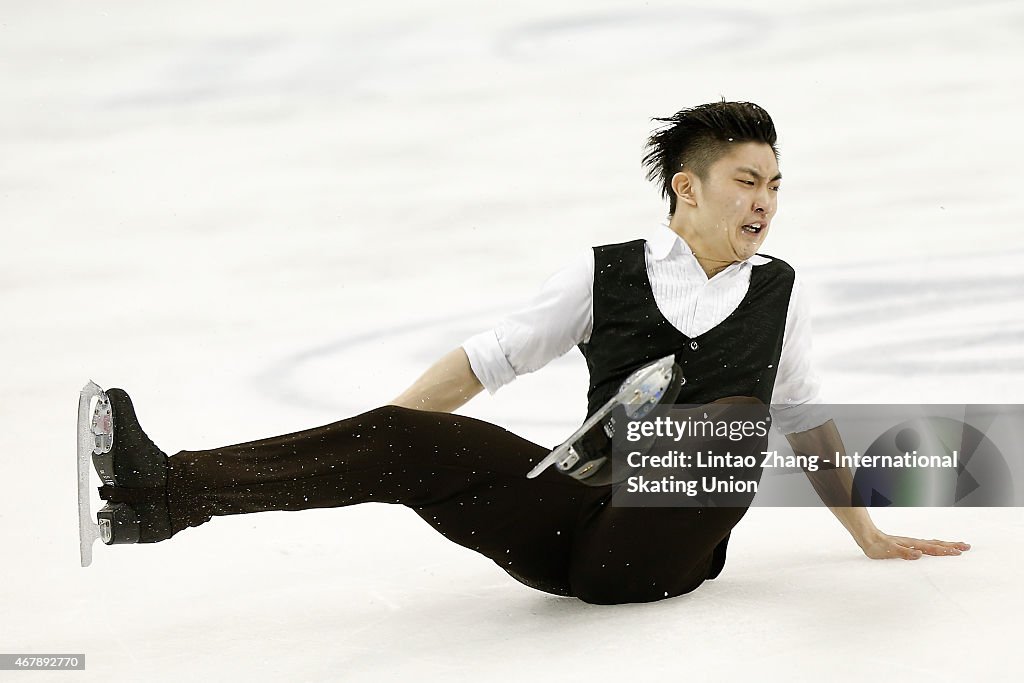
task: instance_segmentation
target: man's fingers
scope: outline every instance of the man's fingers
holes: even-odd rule
[[[960,545],[970,547],[969,545],[958,542],[926,541],[919,539],[911,539],[907,538],[902,540],[899,546],[903,551],[900,556],[906,559],[919,559],[924,553],[933,556],[956,556],[961,554],[962,550],[956,546]]]
[[[925,554],[935,556],[957,556],[970,549],[970,544],[960,541],[945,541],[937,539],[926,540],[917,538],[883,535],[883,540],[872,549],[864,551],[873,559],[899,559],[914,560],[919,559]]]
[[[970,545],[961,541],[953,542],[933,539],[929,541],[921,541],[921,547],[927,546],[932,550],[928,554],[954,555],[958,555],[963,551],[970,550]]]
[[[926,554],[938,556],[947,555],[960,555],[961,551],[957,548],[944,545],[940,545],[931,543],[921,545],[920,547]]]
[[[894,554],[904,559],[911,560],[919,559],[922,555],[922,551],[920,549],[896,544],[894,544]]]
[[[955,549],[962,552],[971,548],[970,544],[960,541],[953,542],[936,539],[927,540],[908,537],[894,537],[894,540],[903,545],[910,547],[924,548],[928,546],[942,547]]]

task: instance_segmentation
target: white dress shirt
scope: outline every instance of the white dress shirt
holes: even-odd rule
[[[517,376],[535,371],[590,338],[593,325],[594,250],[582,251],[544,283],[540,291],[526,307],[503,318],[495,328],[473,336],[462,344],[474,373],[491,395]],[[646,237],[645,258],[655,302],[667,321],[688,337],[700,336],[723,321],[735,310],[747,293],[752,269],[772,260],[757,254],[742,262],[733,263],[709,279],[686,242],[663,223]],[[790,299],[780,360],[771,402],[775,425],[783,434],[810,429],[826,420],[809,406],[820,402],[820,383],[812,367],[810,317],[797,274]]]

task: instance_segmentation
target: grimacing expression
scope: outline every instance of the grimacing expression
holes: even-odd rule
[[[753,256],[764,242],[777,209],[781,177],[775,155],[770,146],[762,143],[741,143],[713,163],[705,183],[694,175],[696,207],[693,218],[707,257],[728,261],[741,261]]]

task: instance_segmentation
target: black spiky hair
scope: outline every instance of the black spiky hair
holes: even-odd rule
[[[727,153],[731,145],[748,142],[757,142],[770,145],[778,161],[777,136],[773,121],[767,112],[758,105],[747,102],[728,102],[723,100],[681,110],[667,118],[652,118],[652,120],[667,124],[653,133],[646,143],[643,161],[647,179],[661,184],[661,193],[670,203],[669,217],[675,213],[677,197],[671,186],[672,176],[681,171],[693,172],[703,181],[707,181],[707,174],[712,164]]]

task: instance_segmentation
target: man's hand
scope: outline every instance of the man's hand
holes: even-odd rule
[[[865,555],[872,559],[900,559],[915,560],[920,558],[924,554],[936,556],[955,556],[970,549],[970,545],[963,542],[953,542],[934,539],[930,540],[890,535],[880,531],[876,531],[857,540]]]
[[[879,530],[871,520],[866,508],[850,504],[856,500],[852,475],[847,467],[834,467],[806,473],[812,485],[823,501],[836,516],[868,557],[874,559],[918,559],[925,554],[937,556],[955,556],[970,549],[970,545],[963,542],[954,542],[889,535]],[[845,448],[834,422],[830,420],[821,426],[802,432],[786,435],[795,452],[831,456],[835,454],[845,455]]]

